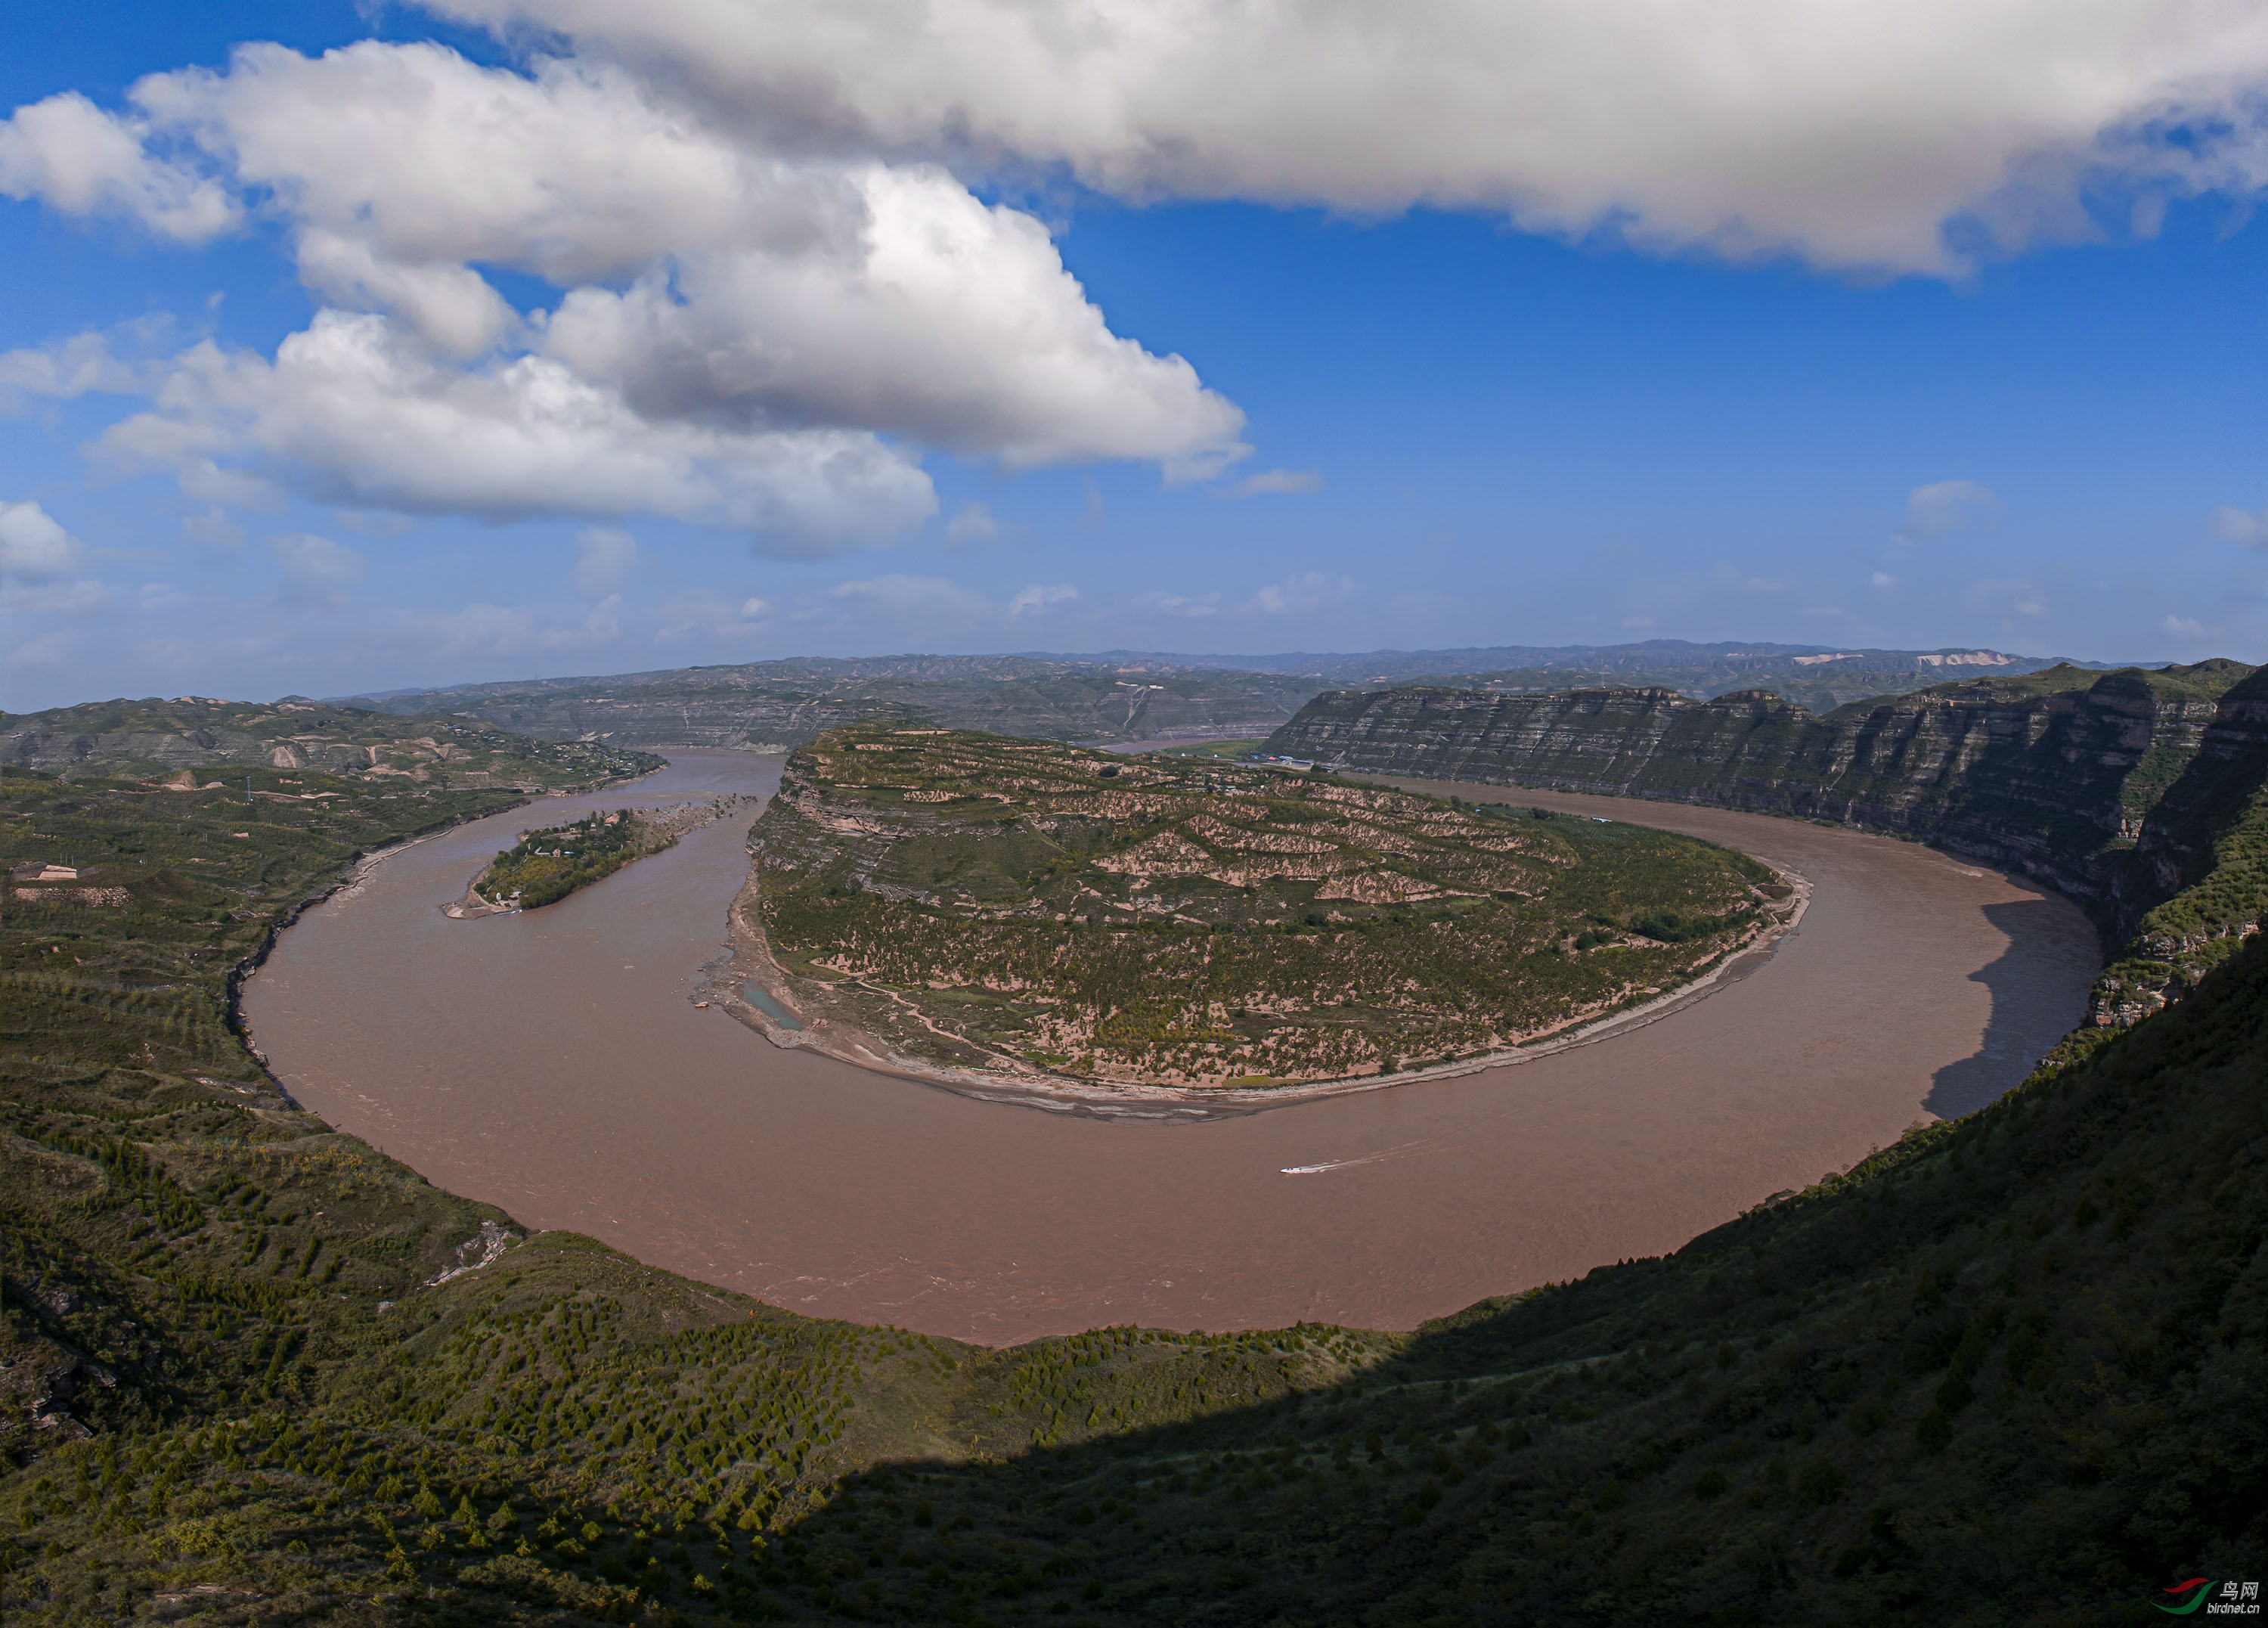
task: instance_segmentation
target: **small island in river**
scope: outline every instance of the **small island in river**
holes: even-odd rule
[[[539,908],[599,880],[635,860],[672,846],[686,832],[728,814],[748,799],[737,794],[660,809],[597,811],[570,823],[522,831],[513,848],[501,851],[468,888],[464,896],[443,908],[455,920]]]
[[[1786,924],[1799,901],[1792,881],[1744,854],[1656,829],[1420,796],[1382,785],[1253,764],[1116,755],[1056,743],[870,722],[824,733],[790,757],[775,799],[750,831],[751,882],[733,912],[736,968],[722,1004],[782,1044],[811,1045],[862,1064],[1035,1086],[1218,1090],[1355,1082],[1513,1050],[1664,997]]]

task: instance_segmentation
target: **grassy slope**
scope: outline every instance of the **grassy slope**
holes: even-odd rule
[[[1667,1260],[1628,1263],[1395,1338],[1316,1328],[1217,1340],[1109,1330],[995,1354],[890,1331],[808,1322],[652,1271],[570,1234],[542,1234],[431,1288],[505,1224],[267,1096],[196,1085],[162,1025],[121,1007],[125,1062],[73,1015],[11,996],[0,1208],[6,1291],[0,1323],[12,1421],[65,1388],[73,1420],[14,1431],[0,1492],[10,1621],[107,1622],[145,1610],[210,1621],[460,1622],[832,1618],[970,1622],[2132,1622],[2143,1589],[2187,1576],[2258,1576],[2268,1556],[2268,1436],[2253,1403],[2268,1381],[2268,947],[2255,939],[2177,1006],[1975,1117],[1915,1136],[1847,1176],[1721,1228]],[[337,860],[338,835],[279,829],[243,931],[283,910]]]

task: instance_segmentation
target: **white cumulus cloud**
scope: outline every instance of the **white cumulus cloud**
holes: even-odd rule
[[[13,503],[0,501],[0,611],[27,615],[70,615],[101,614],[115,608],[112,596],[100,581],[74,576],[85,564],[85,547],[34,500]]]
[[[305,284],[330,306],[272,358],[194,357],[153,388],[166,407],[114,436],[111,448],[175,468],[216,501],[229,501],[230,453],[256,446],[267,480],[365,505],[482,515],[663,513],[749,527],[805,552],[890,534],[931,513],[934,502],[914,453],[880,437],[1015,467],[1127,459],[1213,473],[1242,454],[1241,410],[1204,385],[1189,363],[1114,334],[1031,214],[982,202],[945,166],[914,156],[780,142],[744,121],[723,122],[616,64],[551,57],[522,70],[478,66],[443,46],[365,41],[312,58],[274,44],[239,47],[225,70],[183,70],[140,80],[123,114],[70,96],[18,110],[0,144],[0,184],[72,214],[114,208],[181,239],[194,205],[222,229],[247,207],[281,224]],[[137,386],[98,355],[54,349],[5,357],[0,385],[48,394]],[[549,310],[516,311],[485,275],[491,266],[534,276],[558,292]],[[219,433],[213,413],[234,413],[236,434]]]
[[[461,513],[503,520],[541,516],[617,519],[644,512],[744,527],[778,553],[807,553],[886,535],[925,519],[936,504],[929,479],[908,454],[868,432],[836,429],[737,431],[641,416],[614,391],[544,356],[518,356],[467,370],[436,359],[378,315],[325,312],[280,345],[274,361],[203,343],[181,355],[152,409],[110,427],[101,446],[122,463],[179,469],[189,491],[225,457],[244,460],[243,481],[269,475],[327,501],[418,513]]]
[[[25,582],[45,582],[70,575],[79,567],[84,551],[79,542],[35,501],[11,503],[0,501],[0,575]]]
[[[2268,11],[2243,0],[1754,0],[1668,9],[1655,0],[1440,0],[1420,6],[1379,0],[838,0],[821,7],[794,0],[425,0],[430,9],[519,38],[534,28],[693,92],[772,140],[889,152],[954,151],[967,161],[1065,166],[1084,183],[1125,198],[1233,197],[1374,214],[1424,204],[1501,212],[1527,225],[1580,233],[1607,225],[1643,243],[1750,255],[1793,253],[1822,265],[1878,271],[1957,272],[1968,261],[1962,236],[2013,246],[2083,232],[2082,195],[2092,186],[2165,191],[2257,188],[2268,171],[2259,91],[2268,77]]]
[[[77,92],[65,92],[19,107],[0,125],[0,194],[20,200],[38,198],[64,214],[77,216],[111,215],[132,218],[158,236],[187,244],[202,243],[233,228],[241,217],[238,203],[229,192],[191,168],[153,155],[144,146],[146,122],[114,118]]]
[[[948,546],[968,547],[997,539],[1000,534],[1000,527],[989,505],[980,500],[972,500],[963,504],[946,525],[945,537]]]

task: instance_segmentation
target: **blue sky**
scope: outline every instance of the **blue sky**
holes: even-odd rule
[[[1730,638],[2176,659],[2268,656],[2268,472],[2261,454],[2268,228],[2252,217],[2268,150],[2256,121],[2268,41],[2245,9],[2108,4],[2081,28],[2027,5],[1882,8],[1912,60],[1883,51],[1854,0],[1845,39],[1790,38],[1778,4],[1734,5],[1722,49],[1762,65],[1733,103],[1682,77],[1690,51],[1586,38],[1525,4],[1445,13],[1436,34],[1360,5],[1352,41],[1242,38],[1198,0],[1063,62],[998,33],[1000,9],[939,0],[924,38],[856,49],[772,0],[719,10],[685,0],[448,0],[434,8],[119,5],[12,22],[0,129],[0,704],[18,710],[116,694],[279,695],[815,654],[1134,647],[1204,652]],[[2093,68],[2094,99],[2069,105],[2073,62]]]

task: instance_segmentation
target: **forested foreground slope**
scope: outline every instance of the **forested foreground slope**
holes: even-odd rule
[[[1315,1327],[1215,1338],[1116,1329],[995,1352],[902,1332],[808,1321],[657,1271],[569,1234],[531,1237],[293,1109],[188,993],[217,983],[229,950],[330,875],[350,839],[432,809],[369,795],[348,807],[278,804],[222,923],[201,895],[110,917],[91,903],[0,924],[8,966],[0,1153],[0,1354],[10,1464],[0,1475],[0,1610],[11,1624],[165,1618],[231,1623],[881,1621],[983,1623],[2120,1623],[2153,1619],[2148,1591],[2183,1579],[2268,1573],[2268,951],[2254,935],[2183,999],[1967,1120],[1917,1133],[1852,1172],[1728,1224],[1666,1259],[1625,1263],[1395,1337]],[[157,795],[10,774],[10,824],[131,859],[224,839]]]

